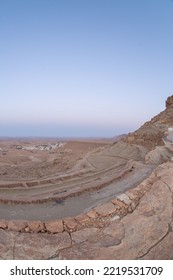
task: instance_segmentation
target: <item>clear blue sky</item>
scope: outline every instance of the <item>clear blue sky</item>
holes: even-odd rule
[[[14,0],[0,0],[0,136],[52,136],[111,137],[123,133],[127,133],[136,129],[152,117],[164,109],[166,97],[173,94],[173,1],[169,0]]]

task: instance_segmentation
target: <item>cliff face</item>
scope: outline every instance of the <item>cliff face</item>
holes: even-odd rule
[[[166,108],[165,110],[161,112],[143,125],[138,129],[132,133],[128,134],[128,135],[125,139],[128,143],[137,144],[143,145],[149,149],[149,150],[155,148],[156,146],[160,146],[164,145],[162,139],[166,133],[168,129],[168,127],[173,127],[173,96],[169,96],[171,97],[168,97],[165,103],[166,104]]]

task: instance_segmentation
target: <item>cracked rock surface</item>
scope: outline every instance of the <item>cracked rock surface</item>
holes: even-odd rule
[[[0,259],[154,259],[173,259],[173,165],[170,161],[158,166],[154,172],[153,181],[150,187],[140,199],[136,208],[130,213],[120,219],[109,219],[107,224],[100,228],[94,227],[84,228],[72,233],[65,232],[53,234],[41,233],[18,233],[11,231],[6,231],[0,228]]]

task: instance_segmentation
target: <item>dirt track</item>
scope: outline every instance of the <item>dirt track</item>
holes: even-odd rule
[[[131,173],[129,179],[129,174],[126,174],[123,178],[105,186],[105,187],[88,192],[83,192],[79,195],[76,195],[71,197],[67,196],[65,200],[49,201],[44,203],[26,204],[11,204],[13,205],[5,204],[0,204],[0,219],[15,220],[19,219],[28,220],[49,220],[60,219],[71,216],[75,216],[90,210],[91,209],[110,200],[129,189],[136,186],[147,177],[148,177],[152,170],[154,166],[144,166],[143,168],[134,170],[132,175]]]

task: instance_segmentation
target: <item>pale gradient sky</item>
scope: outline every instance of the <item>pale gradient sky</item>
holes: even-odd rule
[[[0,0],[0,98],[1,102],[0,115],[0,136],[37,136],[78,137],[111,137],[123,133],[127,133],[136,129],[152,117],[164,109],[166,97],[173,94],[173,1],[169,0],[21,0]]]

